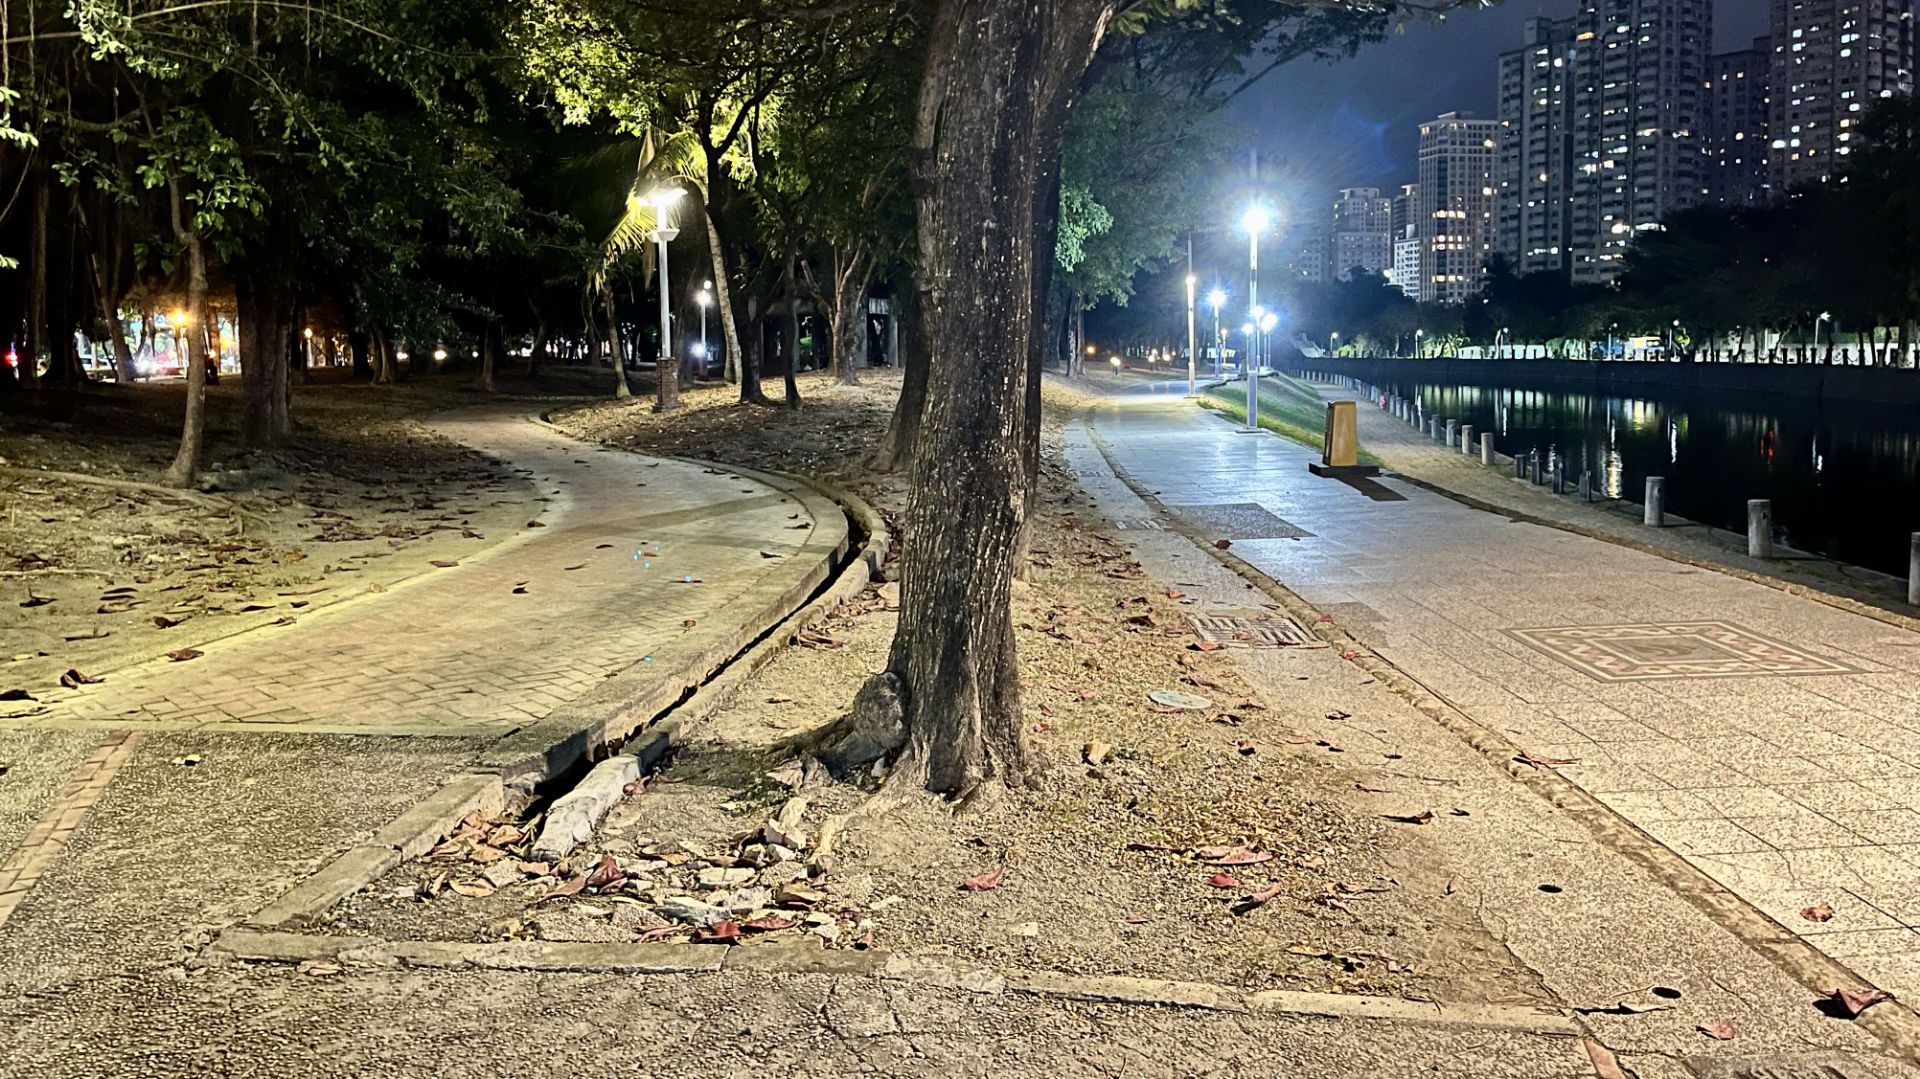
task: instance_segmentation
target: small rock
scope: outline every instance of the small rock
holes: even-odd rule
[[[1039,923],[1030,921],[1014,925],[1010,931],[1011,935],[1018,937],[1031,938],[1037,938],[1040,934]]]
[[[505,887],[522,879],[523,874],[516,860],[498,861],[487,867],[482,873],[482,877],[490,884],[497,888]]]
[[[727,888],[746,884],[754,878],[754,871],[747,868],[711,868],[701,870],[697,876],[698,883],[703,887],[716,888]]]
[[[1087,764],[1097,767],[1106,761],[1113,751],[1113,745],[1095,740],[1086,743],[1083,749],[1083,758]]]
[[[728,919],[732,913],[726,908],[706,903],[688,896],[674,896],[664,900],[660,907],[661,913],[669,919],[703,927],[711,926],[715,922]]]

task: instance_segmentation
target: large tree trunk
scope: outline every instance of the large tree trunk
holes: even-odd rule
[[[287,403],[291,350],[293,300],[291,284],[274,272],[241,275],[235,282],[236,309],[239,323],[239,345],[243,384],[242,441],[250,449],[272,448],[291,434]]]
[[[617,311],[612,287],[610,283],[602,285],[602,296],[606,320],[606,346],[615,376],[615,399],[620,400],[631,399],[632,393],[626,375],[624,358],[617,317]]]
[[[504,329],[499,322],[489,322],[483,329],[480,366],[475,385],[476,389],[488,393],[493,393],[495,389],[494,377],[498,360],[504,352]]]
[[[761,384],[761,373],[763,369],[765,327],[763,318],[755,315],[749,319],[748,327],[751,340],[741,347],[739,372],[740,386],[740,404],[772,405],[771,401],[765,396]]]
[[[894,780],[958,796],[987,781],[1020,781],[1031,771],[1020,727],[1018,680],[1010,606],[1015,544],[1025,510],[1028,385],[1043,330],[1036,297],[1043,296],[1055,238],[1041,198],[1055,188],[1065,116],[1113,6],[1109,0],[1059,0],[1046,4],[1007,0],[947,0],[933,25],[915,132],[921,269],[929,276],[928,336],[933,349],[925,426],[915,449],[905,538],[900,619],[887,670],[903,691],[907,743]]]
[[[710,201],[714,183],[714,169],[719,167],[718,158],[710,158],[708,176],[702,199],[702,213],[706,228],[710,257],[716,314],[720,323],[725,351],[724,368],[726,381],[731,383],[741,380],[742,355],[739,333],[732,300],[724,248],[711,208]],[[750,400],[743,390],[742,401]]]
[[[855,386],[858,382],[857,366],[864,353],[866,330],[865,296],[867,286],[866,271],[867,260],[863,251],[849,252],[836,248],[834,272],[834,301],[832,361],[840,383]]]
[[[902,389],[887,430],[874,454],[873,466],[883,471],[893,471],[909,463],[922,426],[925,409],[929,369],[929,355],[924,328],[925,305],[917,282],[910,280],[894,299],[894,317],[899,319],[899,354],[895,362],[901,365],[903,372]]]
[[[536,381],[539,377],[541,367],[549,341],[549,328],[545,317],[536,311],[536,328],[528,354],[526,369],[526,377],[528,381]]]
[[[186,376],[187,391],[181,439],[175,457],[163,475],[162,482],[175,487],[191,487],[196,477],[203,452],[206,373],[206,352],[203,335],[192,333],[188,335],[188,354]],[[205,318],[208,287],[204,251],[201,240],[176,180],[170,186],[171,213],[176,240],[185,250],[188,272],[186,309],[190,318]]]
[[[36,388],[40,383],[39,360],[48,350],[48,235],[50,220],[51,174],[42,168],[34,176],[33,217],[30,225],[28,303],[25,343],[18,361],[18,375],[24,388]]]

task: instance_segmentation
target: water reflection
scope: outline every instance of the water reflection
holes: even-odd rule
[[[1659,400],[1493,387],[1416,385],[1387,389],[1414,400],[1423,425],[1430,416],[1496,431],[1496,448],[1507,455],[1538,450],[1549,469],[1564,459],[1570,487],[1587,471],[1596,490],[1611,498],[1640,498],[1647,475],[1667,476],[1667,505],[1670,512],[1725,528],[1744,530],[1747,498],[1772,498],[1775,520],[1791,545],[1905,576],[1910,533],[1920,530],[1920,414],[1860,404],[1780,403],[1744,408],[1717,399],[1681,395]]]

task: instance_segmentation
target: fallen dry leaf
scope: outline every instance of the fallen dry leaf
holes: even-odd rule
[[[1723,1019],[1714,1022],[1700,1025],[1696,1028],[1699,1032],[1713,1039],[1723,1041],[1731,1040],[1735,1034],[1735,1029],[1731,1020]]]
[[[556,899],[569,897],[577,895],[585,886],[587,879],[586,874],[576,874],[540,897],[539,902],[545,902]]]
[[[722,920],[714,923],[709,927],[698,930],[695,937],[696,941],[708,943],[724,943],[738,940],[741,935],[741,926],[732,920]]]
[[[1829,991],[1827,999],[1848,1018],[1855,1018],[1871,1006],[1890,999],[1889,994],[1877,989],[1855,990],[1839,987]]]
[[[205,654],[201,651],[190,648],[182,648],[166,653],[167,658],[174,662],[182,662],[198,658]]]
[[[429,564],[438,568],[452,568],[458,566],[458,562],[454,560],[443,560],[438,559],[431,560]]]
[[[31,701],[38,700],[30,692],[24,689],[14,688],[12,689],[0,690],[0,701],[18,701],[22,700]]]
[[[1515,756],[1514,760],[1536,768],[1556,766],[1578,763],[1578,758],[1556,758],[1539,755],[1527,750],[1523,750]]]
[[[1244,915],[1260,908],[1278,896],[1282,890],[1283,885],[1276,883],[1245,896],[1232,905],[1231,910],[1235,915]]]
[[[1418,825],[1424,825],[1434,820],[1434,814],[1428,809],[1415,814],[1387,814],[1383,815],[1385,819],[1397,822]]]
[[[1195,851],[1196,859],[1206,864],[1229,866],[1239,866],[1263,863],[1269,861],[1275,856],[1270,852],[1257,852],[1245,847],[1206,847]]]
[[[1232,889],[1240,887],[1239,879],[1224,871],[1213,874],[1206,882],[1208,886],[1219,889]]]
[[[74,688],[80,685],[101,683],[104,678],[88,675],[76,669],[70,668],[60,676],[59,682],[63,687]]]
[[[1228,550],[1232,544],[1230,540],[1226,539],[1220,539],[1215,541],[1214,545],[1217,550]]]
[[[315,977],[336,975],[342,973],[342,969],[339,965],[325,961],[309,959],[301,962],[297,968],[298,973]]]
[[[1612,1051],[1591,1038],[1583,1038],[1583,1043],[1588,1053],[1598,1079],[1628,1079]]]
[[[158,628],[163,629],[172,628],[179,625],[188,620],[189,616],[182,617],[177,619],[168,617],[163,615],[155,615],[152,619],[153,624]]]
[[[1003,865],[990,871],[968,878],[961,883],[960,888],[965,891],[976,892],[995,890],[1000,884],[1007,868]]]
[[[496,890],[494,886],[483,879],[475,878],[464,878],[448,882],[449,889],[460,895],[472,898],[484,898],[492,895]]]
[[[1803,909],[1799,914],[1803,919],[1813,922],[1825,922],[1831,920],[1835,913],[1833,908],[1828,903],[1823,902]]]
[[[1083,747],[1082,759],[1086,763],[1093,766],[1098,766],[1106,761],[1114,749],[1110,744],[1096,740],[1086,743]]]
[[[766,932],[777,931],[791,928],[799,923],[795,920],[784,918],[774,914],[769,914],[740,924],[740,928],[751,931],[760,932]]]

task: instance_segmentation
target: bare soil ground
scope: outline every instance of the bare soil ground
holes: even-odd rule
[[[428,431],[420,421],[435,412],[500,399],[468,390],[461,375],[425,378],[393,387],[374,387],[323,374],[295,394],[294,444],[273,454],[244,454],[237,445],[240,384],[235,377],[209,391],[207,491],[182,492],[153,486],[176,446],[184,388],[179,384],[110,385],[13,395],[0,404],[0,648],[1,719],[34,714],[36,689],[50,688],[70,669],[94,677],[121,666],[257,626],[292,621],[325,604],[474,553],[522,528],[538,514],[542,497],[528,479]],[[511,383],[511,390],[572,398],[584,389],[577,377],[558,371],[539,385]]]
[[[893,587],[877,586],[772,663],[702,727],[661,773],[616,807],[595,841],[558,866],[526,861],[534,821],[472,821],[425,861],[404,866],[340,907],[333,929],[398,939],[711,940],[749,947],[811,933],[827,945],[957,957],[1003,967],[1142,976],[1227,984],[1491,1001],[1546,1000],[1537,982],[1486,931],[1468,904],[1435,900],[1453,894],[1450,869],[1417,828],[1384,821],[1334,744],[1302,735],[1298,703],[1256,697],[1224,654],[1202,648],[1185,621],[1179,582],[1150,580],[1097,518],[1059,460],[1063,428],[1085,397],[1049,383],[1043,504],[1034,539],[1032,580],[1015,591],[1028,734],[1046,769],[1037,786],[951,808],[917,801],[870,814],[877,774],[837,784],[795,755],[794,744],[845,713],[858,686],[883,666],[895,619]],[[846,481],[886,511],[903,508],[899,478],[870,475],[861,463],[885,424],[896,380],[868,375],[860,388],[808,383],[801,412],[734,407],[725,391],[695,391],[687,413],[668,417],[599,405],[554,416],[564,428],[617,445],[721,457]],[[1148,698],[1165,689],[1206,697],[1205,707],[1179,711]]]

